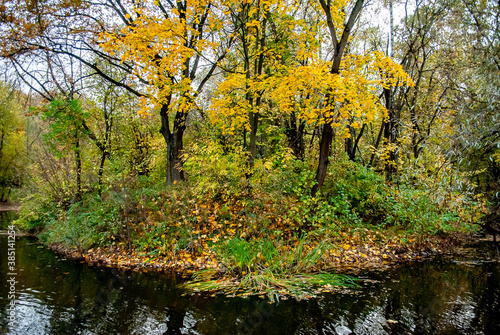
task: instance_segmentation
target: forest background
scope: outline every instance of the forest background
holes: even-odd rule
[[[47,242],[88,255],[127,255],[142,264],[207,270],[203,282],[216,278],[260,288],[293,287],[300,293],[305,289],[285,281],[299,274],[319,274],[307,284],[333,282],[324,272],[337,261],[355,263],[377,256],[386,258],[478,230],[482,216],[498,208],[500,177],[500,132],[498,119],[500,86],[500,3],[488,0],[349,1],[345,0],[241,1],[1,0],[0,5],[0,48],[4,78],[0,88],[0,201],[23,202],[18,225]]]

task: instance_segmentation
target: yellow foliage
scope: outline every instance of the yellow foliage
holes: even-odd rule
[[[328,42],[328,37],[321,33],[327,27],[324,18],[318,14],[315,20],[298,18],[295,12],[300,6],[299,1],[283,2],[275,0],[260,1],[259,6],[253,6],[251,1],[240,2],[229,0],[217,2],[205,0],[190,1],[183,12],[172,9],[168,16],[161,15],[155,2],[148,0],[144,5],[136,4],[127,19],[131,24],[116,27],[115,32],[102,34],[99,42],[102,48],[122,61],[134,64],[132,74],[146,84],[147,96],[141,99],[141,115],[147,115],[148,111],[166,104],[182,111],[191,110],[197,96],[188,70],[189,62],[198,55],[212,52],[219,47],[218,42],[224,38],[240,37],[240,43],[245,45],[248,61],[255,63],[264,56],[264,71],[258,73],[254,65],[244,69],[242,64],[219,82],[207,113],[213,123],[218,125],[225,134],[234,134],[236,129],[250,129],[250,116],[266,112],[282,114],[296,113],[300,119],[310,123],[328,123],[341,128],[349,121],[354,129],[386,116],[387,112],[379,102],[377,91],[382,87],[414,84],[411,79],[398,64],[381,52],[377,51],[363,55],[345,55],[339,74],[330,74],[331,63],[321,57],[321,45]],[[246,31],[240,35],[236,30],[230,37],[223,31],[224,22],[237,13],[241,14],[246,7]],[[331,4],[333,22],[338,32],[342,30],[348,0],[338,0]],[[203,38],[193,23],[199,23],[207,11],[208,5],[222,9],[211,11],[206,18],[211,34],[211,38]],[[258,43],[260,36],[273,33],[278,28],[285,37],[272,43]],[[272,101],[272,106],[255,101]],[[344,130],[344,138],[350,135]],[[320,6],[315,1],[313,6]]]
[[[141,100],[142,108],[141,113],[145,113],[166,103],[175,102],[180,110],[186,110],[191,107],[194,95],[190,75],[187,71],[187,64],[195,55],[211,51],[218,46],[211,40],[200,38],[200,34],[193,23],[199,23],[209,6],[213,6],[213,1],[198,0],[188,2],[185,12],[180,13],[174,7],[167,17],[159,11],[156,1],[147,0],[144,4],[133,3],[132,15],[127,15],[130,24],[116,27],[115,32],[102,34],[99,39],[99,45],[109,54],[121,59],[122,63],[127,62],[134,64],[131,78],[140,78],[141,84],[146,84],[147,98]],[[207,19],[212,32],[216,32],[222,25],[223,18],[210,11]]]

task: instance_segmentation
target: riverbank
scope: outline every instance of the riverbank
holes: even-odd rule
[[[404,241],[393,237],[385,241],[357,244],[346,241],[341,245],[331,245],[331,248],[325,249],[315,267],[310,267],[308,271],[294,275],[286,272],[279,274],[269,273],[275,281],[271,283],[266,281],[265,287],[260,283],[255,283],[255,277],[266,276],[267,268],[256,269],[253,274],[245,271],[235,272],[211,247],[197,255],[185,251],[169,256],[151,256],[135,251],[130,252],[125,249],[106,247],[100,247],[82,251],[55,243],[48,245],[51,250],[67,258],[86,263],[91,266],[114,268],[136,272],[150,272],[175,273],[189,280],[184,286],[187,292],[222,292],[228,295],[266,295],[273,301],[292,297],[298,300],[307,299],[322,293],[342,290],[346,286],[355,286],[356,276],[363,273],[387,270],[398,264],[420,261],[442,254],[451,253],[457,248],[479,239],[475,234],[456,233],[443,237],[434,237],[421,241],[411,239]],[[312,277],[318,274],[327,274],[333,276],[327,280],[318,282]],[[301,280],[305,286],[298,289],[295,282]],[[305,247],[317,250],[313,245]],[[254,283],[248,287],[248,281]],[[367,240],[374,240],[374,236]]]
[[[382,245],[345,243],[341,246],[337,246],[324,252],[322,256],[326,261],[316,270],[331,271],[346,274],[354,274],[368,270],[382,270],[392,265],[409,261],[416,261],[440,254],[453,252],[455,248],[474,241],[493,241],[492,237],[480,239],[477,235],[466,233],[440,237],[429,238],[426,242],[418,242],[413,239],[406,243],[398,242],[393,238],[388,244]],[[224,265],[217,259],[217,255],[211,250],[206,250],[199,255],[193,254],[183,250],[176,255],[170,256],[150,256],[135,250],[131,252],[125,249],[110,247],[98,247],[82,251],[75,247],[70,249],[59,243],[51,243],[47,247],[54,252],[68,259],[85,262],[91,266],[105,266],[124,270],[141,271],[174,272],[188,276],[198,271],[209,269],[224,272]]]

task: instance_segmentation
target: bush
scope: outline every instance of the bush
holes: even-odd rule
[[[58,210],[59,210],[56,204],[49,198],[44,197],[41,195],[37,193],[23,199],[23,203],[19,215],[19,219],[14,222],[19,228],[30,233],[36,233],[43,230],[47,224],[51,223],[56,218]]]
[[[114,197],[110,196],[109,191],[104,201],[98,195],[88,195],[80,202],[71,205],[67,211],[60,209],[51,212],[51,220],[47,221],[44,231],[40,234],[40,238],[48,243],[54,242],[58,242],[70,247],[76,247],[80,249],[87,249],[93,246],[110,244],[114,241],[124,240],[123,217],[122,203]]]
[[[240,147],[235,147],[230,152],[226,152],[224,146],[216,142],[210,142],[207,144],[195,144],[187,150],[184,156],[184,169],[195,190],[195,194],[202,195],[210,193],[217,194],[224,192],[230,194],[238,194],[243,191],[246,185],[245,180],[249,172],[246,166],[247,158],[247,153]]]
[[[330,204],[336,209],[337,213],[346,216],[349,212],[356,213],[357,216],[365,221],[378,224],[383,222],[388,210],[392,207],[394,200],[392,196],[392,191],[385,183],[383,178],[370,169],[344,158],[339,164],[333,166],[331,175],[324,187],[322,192]]]
[[[393,225],[401,227],[409,232],[414,232],[420,234],[439,234],[448,232],[454,229],[460,220],[457,213],[446,208],[442,208],[427,194],[423,191],[405,187],[401,187],[395,194],[395,200],[385,220],[386,224]]]

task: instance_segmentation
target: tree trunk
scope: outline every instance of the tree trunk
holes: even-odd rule
[[[384,88],[384,95],[386,103],[386,108],[388,111],[389,120],[386,123],[384,131],[384,144],[387,145],[396,143],[396,137],[394,132],[396,131],[396,122],[393,107],[393,93],[391,88]],[[396,171],[395,165],[395,152],[391,149],[389,156],[389,161],[385,162],[386,181],[391,181],[393,178]]]
[[[2,128],[2,131],[0,139],[0,162],[2,162],[3,155],[3,151],[4,141],[5,133]]]
[[[304,151],[304,138],[303,138],[305,126],[305,122],[297,122],[297,118],[295,112],[293,112],[290,115],[289,123],[286,127],[286,134],[288,141],[289,146],[292,150],[295,157],[303,161]]]
[[[326,122],[323,130],[321,139],[318,165],[316,177],[316,182],[312,189],[312,196],[314,197],[319,189],[322,187],[326,176],[329,161],[330,149],[333,138],[333,129],[330,122]]]
[[[345,139],[345,151],[348,156],[349,160],[354,161],[355,156],[354,139],[355,135],[353,127],[350,125],[348,126],[350,137]]]
[[[106,159],[108,155],[109,154],[105,151],[101,152],[101,159],[99,168],[98,173],[98,194],[100,197],[102,193],[103,175],[104,167]]]
[[[341,62],[344,55],[344,51],[357,18],[363,6],[364,0],[357,0],[349,16],[348,20],[345,24],[340,40],[337,37],[337,35],[334,22],[331,15],[331,5],[330,1],[326,2],[324,0],[320,0],[320,3],[326,17],[329,30],[335,52],[330,72],[332,74],[339,74]],[[333,131],[332,124],[333,120],[326,120],[323,131],[320,146],[320,151],[316,178],[316,182],[311,191],[312,195],[315,196],[317,192],[323,185],[326,175],[328,164],[328,160],[330,152],[330,148],[333,138]],[[335,98],[331,94],[327,94],[326,99],[326,109],[335,107]]]
[[[369,165],[371,168],[373,165],[373,164],[375,157],[375,151],[378,150],[381,138],[382,138],[382,135],[387,124],[386,124],[384,120],[382,120],[381,126],[377,136],[377,138],[374,144],[374,149],[375,149],[370,158]]]
[[[257,136],[259,114],[257,113],[249,112],[249,118],[251,129],[250,133],[249,146],[250,157],[249,160],[249,167],[251,168],[253,167],[257,152],[256,140]]]
[[[82,200],[82,192],[81,181],[82,169],[81,158],[80,145],[80,141],[77,134],[77,136],[75,144],[75,150],[76,170],[76,181],[77,185],[76,198],[75,198],[77,202]]]
[[[177,111],[174,121],[173,131],[170,130],[168,111],[169,103],[162,105],[160,113],[162,125],[160,131],[164,138],[167,144],[167,170],[166,185],[170,185],[176,182],[184,180],[183,165],[181,154],[183,153],[183,135],[186,128],[186,124],[187,112],[181,111]]]
[[[358,135],[356,137],[356,132],[352,126],[349,126],[350,137],[346,140],[346,152],[349,158],[349,160],[354,161],[356,157],[356,152],[358,149],[359,142],[364,132],[366,125],[367,124],[363,124]]]

